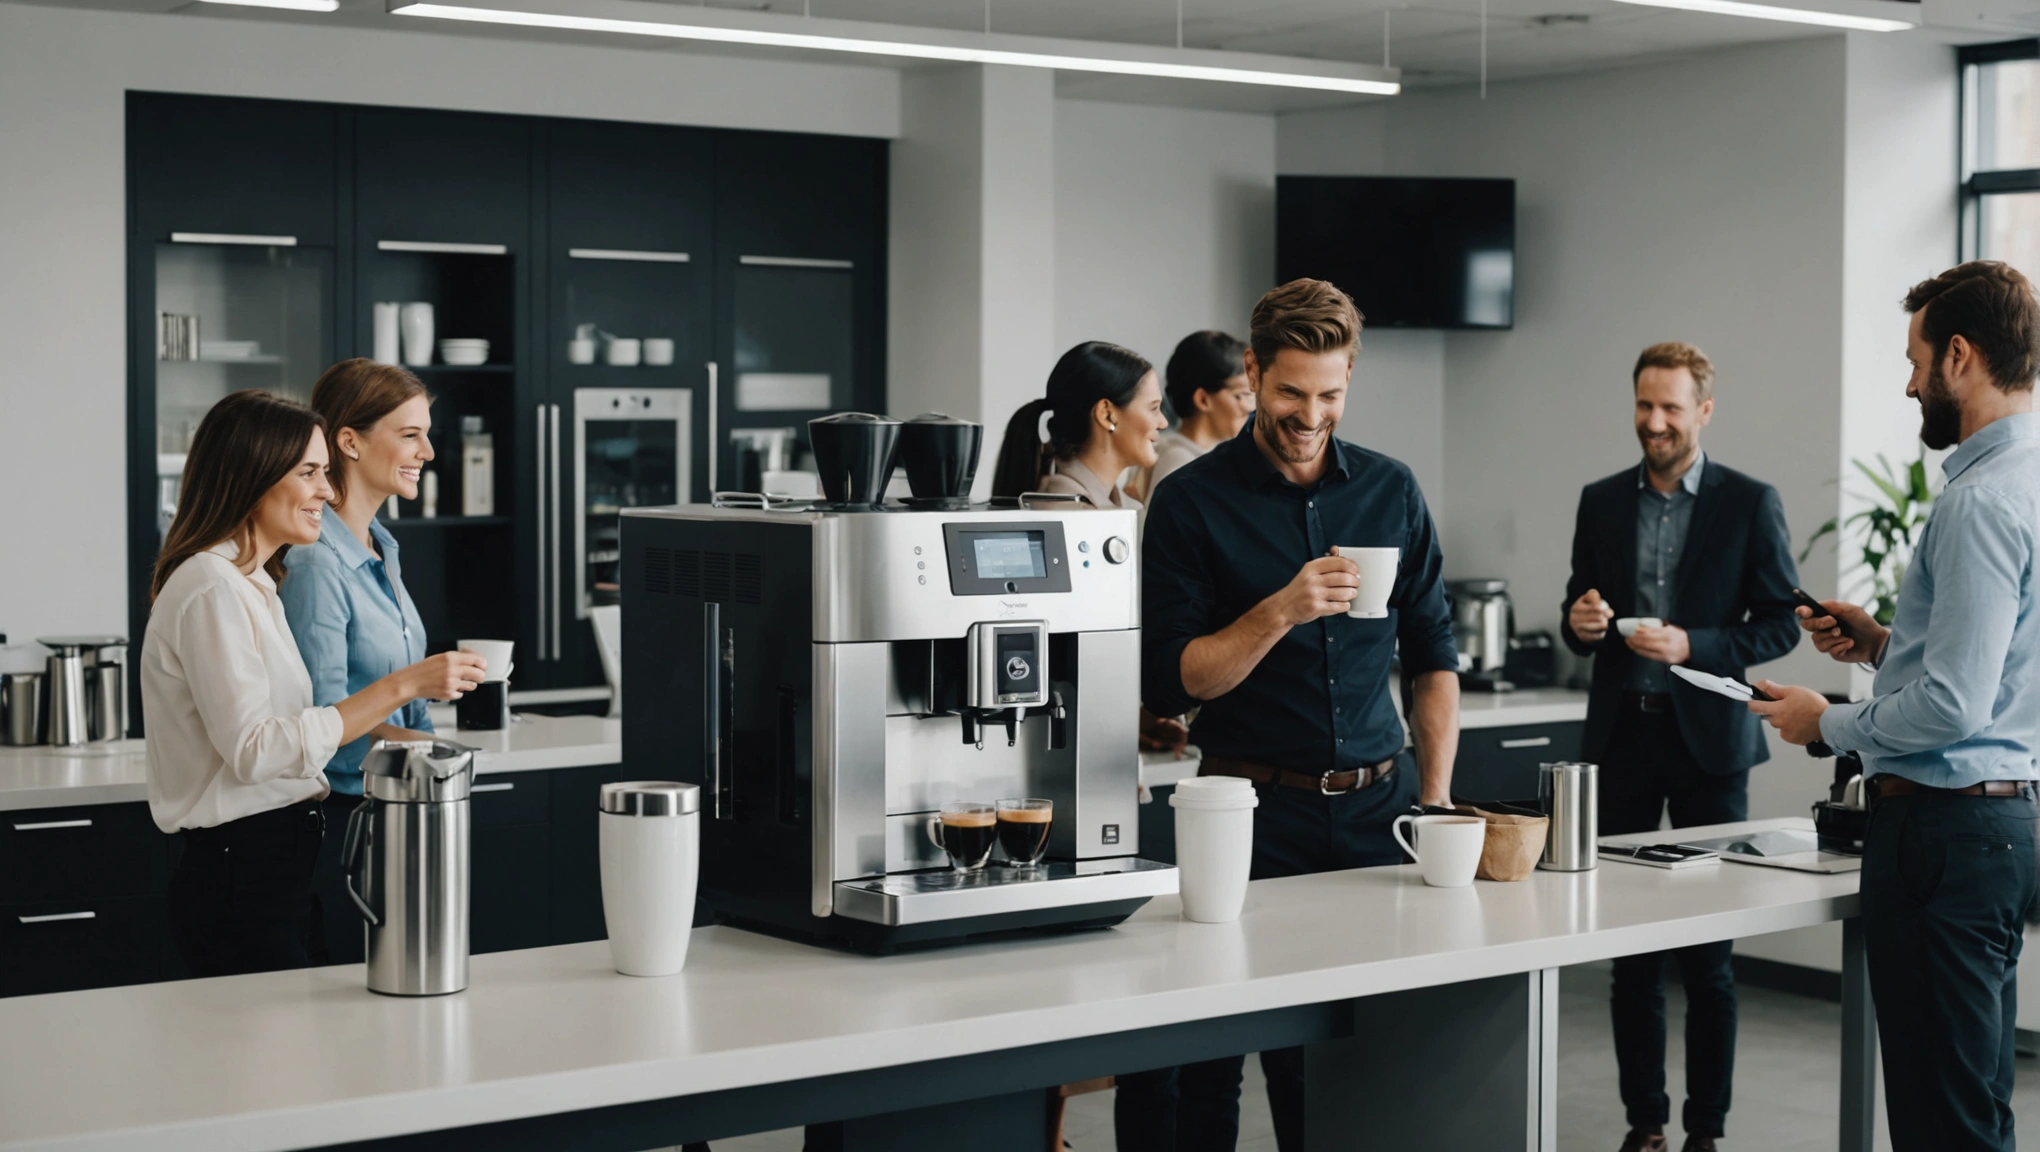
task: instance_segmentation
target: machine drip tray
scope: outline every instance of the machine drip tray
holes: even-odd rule
[[[893,926],[1065,907],[1073,909],[1106,902],[1144,899],[1178,892],[1177,867],[1132,857],[1071,861],[1054,861],[1028,870],[995,863],[976,873],[959,873],[947,868],[888,874],[884,876],[837,882],[834,886],[834,911],[839,916]]]

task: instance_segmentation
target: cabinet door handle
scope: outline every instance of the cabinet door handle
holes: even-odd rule
[[[17,916],[18,921],[23,925],[31,924],[70,921],[92,920],[96,918],[96,911],[80,911],[75,912]]]
[[[704,658],[704,758],[706,762],[710,806],[709,813],[716,819],[731,819],[731,788],[729,756],[733,727],[734,631],[721,625],[720,603],[709,601],[703,603]]]
[[[758,266],[830,269],[854,269],[854,262],[849,260],[793,257],[783,257],[760,255],[739,255],[739,261],[741,265]]]
[[[471,786],[470,792],[475,793],[509,791],[514,790],[515,782],[496,782],[498,783],[476,784]]]
[[[1553,743],[1551,736],[1539,736],[1513,739],[1505,739],[1498,742],[1501,749],[1522,749],[1546,747]]]
[[[493,255],[508,255],[509,249],[505,244],[387,240],[379,240],[376,247],[381,251],[458,254]]]
[[[547,650],[551,659],[556,661],[562,658],[559,606],[557,602],[560,579],[559,567],[560,547],[559,406],[552,403],[549,407],[548,448],[549,464],[547,470],[549,513],[548,538],[550,542],[548,586],[554,596],[548,610],[550,634]]]
[[[14,830],[20,832],[92,827],[93,821],[88,818],[66,820],[23,823],[13,823]]]
[[[721,487],[717,470],[718,458],[718,392],[719,368],[716,360],[706,362],[707,380],[707,459],[708,489],[713,504],[713,494]]]
[[[171,243],[208,244],[226,244],[264,246],[297,246],[299,240],[293,235],[238,234],[193,232],[171,232],[170,237]]]
[[[546,578],[548,540],[543,512],[545,503],[547,458],[545,444],[547,404],[536,405],[534,443],[536,447],[535,475],[536,479],[535,510],[537,545],[536,550],[537,626],[536,659],[543,660],[548,658],[546,623],[548,605],[548,590]]]
[[[690,263],[690,253],[676,251],[601,249],[597,248],[568,248],[568,256],[573,259],[676,263]]]

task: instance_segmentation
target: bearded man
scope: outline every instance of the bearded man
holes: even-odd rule
[[[1252,313],[1245,371],[1256,396],[1255,413],[1239,434],[1185,465],[1154,491],[1143,541],[1143,699],[1150,713],[1172,717],[1197,709],[1189,734],[1204,752],[1200,772],[1247,777],[1257,788],[1251,876],[1258,879],[1403,862],[1389,826],[1416,802],[1447,804],[1458,735],[1457,665],[1437,531],[1411,470],[1397,460],[1334,438],[1358,348],[1361,317],[1346,294],[1327,282],[1305,279],[1266,293]],[[1231,1150],[1237,1134],[1242,1057],[1120,1076],[1115,1122],[1120,1152]],[[1262,1053],[1278,1146],[1284,1152],[1303,1149],[1303,1056],[1301,1048]],[[1395,549],[1399,560],[1387,589],[1368,589],[1366,614],[1348,615],[1362,584],[1360,566],[1332,550],[1354,547]],[[1399,644],[1402,673],[1412,678],[1413,758],[1391,696],[1391,663]]]
[[[1600,832],[1610,834],[1655,831],[1668,810],[1673,828],[1746,820],[1748,771],[1769,757],[1760,726],[1742,706],[1670,676],[1673,664],[1745,680],[1748,666],[1777,659],[1794,648],[1798,635],[1792,591],[1797,579],[1780,498],[1774,488],[1707,458],[1698,440],[1714,411],[1712,363],[1692,344],[1668,341],[1643,350],[1632,372],[1635,427],[1643,462],[1586,487],[1580,497],[1562,632],[1574,652],[1595,656],[1583,758],[1597,764]],[[1661,1152],[1670,1115],[1665,1069],[1666,1025],[1662,972],[1668,956],[1676,956],[1687,994],[1686,1097],[1681,1118],[1688,1152],[1713,1152],[1729,1108],[1737,1014],[1730,940],[1616,960],[1611,1001],[1619,1086],[1629,1128],[1622,1152]]]

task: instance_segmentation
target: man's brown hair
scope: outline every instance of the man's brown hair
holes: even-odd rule
[[[1632,372],[1633,390],[1640,378],[1641,372],[1647,368],[1673,369],[1684,368],[1689,372],[1696,385],[1695,407],[1711,398],[1715,374],[1711,360],[1695,345],[1680,341],[1669,341],[1655,344],[1647,348],[1639,355]]]
[[[1350,361],[1358,349],[1363,318],[1348,295],[1327,281],[1299,278],[1267,292],[1256,305],[1251,315],[1249,343],[1261,371],[1267,371],[1281,348],[1293,348],[1313,355],[1345,350]]]
[[[1902,301],[1907,314],[1921,314],[1921,337],[1932,347],[1935,365],[1942,363],[1953,336],[1962,335],[1980,353],[1992,381],[2004,392],[2031,390],[2040,371],[2040,302],[2028,277],[2000,261],[1970,261],[1913,286]]]

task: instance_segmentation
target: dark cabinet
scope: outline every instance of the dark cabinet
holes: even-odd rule
[[[552,835],[553,865],[551,875],[551,939],[557,944],[606,939],[600,880],[598,803],[601,785],[624,779],[621,764],[597,767],[562,770],[553,774],[551,831]]]
[[[1465,729],[1461,732],[1451,791],[1454,798],[1472,801],[1536,800],[1539,790],[1540,764],[1578,759],[1584,725],[1580,721],[1537,725]]]
[[[412,365],[432,392],[438,516],[426,520],[420,501],[400,500],[388,523],[403,545],[405,578],[436,651],[467,635],[517,640],[517,689],[590,689],[603,684],[588,612],[618,601],[616,515],[630,505],[706,500],[715,489],[758,483],[760,438],[788,429],[786,467],[802,467],[806,420],[843,408],[885,411],[887,142],[856,138],[138,93],[129,97],[131,635],[144,634],[150,569],[174,500],[184,446],[213,401],[237,387],[271,388],[303,396],[328,363],[373,353],[376,303],[431,303],[435,337],[489,340],[486,363]],[[169,363],[156,357],[159,312],[198,312],[203,339],[226,341],[213,362]],[[490,439],[492,510],[465,516],[463,451],[471,430]],[[173,252],[172,231],[267,239]],[[609,364],[604,336],[641,341],[635,364]]]
[[[805,421],[841,409],[884,411],[884,301],[886,266],[887,151],[882,142],[836,137],[744,133],[719,139],[716,169],[717,358],[720,368],[715,422],[708,432],[717,450],[716,487],[748,486],[731,434],[746,429],[790,428],[796,440],[805,441]]]
[[[175,842],[155,828],[146,804],[136,803],[0,812],[0,995],[32,994],[153,981],[180,974],[168,930],[167,891]]]

